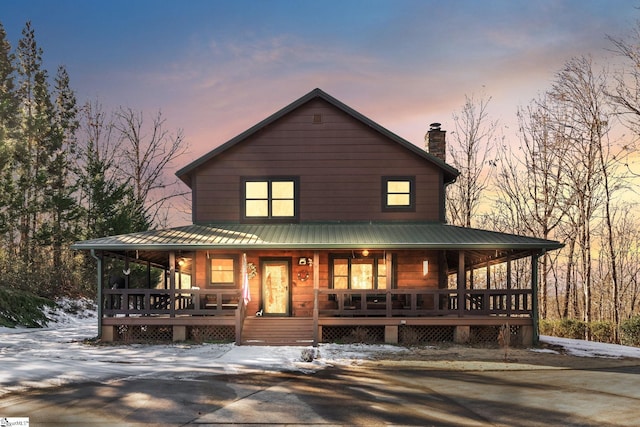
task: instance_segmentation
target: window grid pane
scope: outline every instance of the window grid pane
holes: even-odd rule
[[[410,206],[411,202],[410,193],[411,195],[411,185],[409,181],[387,181],[387,206]]]
[[[235,285],[235,260],[232,258],[213,258],[210,260],[211,266],[211,278],[210,280],[211,284],[226,285]]]
[[[294,218],[296,215],[295,202],[295,181],[291,180],[273,180],[267,179],[263,181],[245,181],[245,217],[250,218]]]
[[[334,289],[387,289],[387,267],[385,259],[381,257],[362,259],[342,258],[333,258],[333,268],[332,266],[333,278],[332,285]]]

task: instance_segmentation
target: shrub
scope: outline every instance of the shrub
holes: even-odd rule
[[[575,319],[567,318],[560,320],[558,327],[558,334],[557,336],[566,338],[577,339],[584,339],[587,327],[586,323],[583,321]]]
[[[621,335],[620,339],[622,344],[632,346],[640,346],[640,316],[634,316],[620,323],[620,328]]]
[[[580,320],[567,318],[559,320],[541,320],[539,323],[540,334],[575,339],[584,339],[586,330],[586,323]]]
[[[614,342],[614,327],[612,323],[607,321],[594,321],[589,324],[591,335],[591,339],[594,341],[609,343]]]
[[[15,326],[34,327],[42,327],[47,325],[48,319],[44,313],[45,307],[53,308],[55,305],[54,301],[39,297],[27,292],[17,290],[0,288],[0,326],[15,327]]]
[[[545,319],[541,319],[539,322],[539,332],[541,335],[545,335],[554,336],[555,334],[555,325],[559,322],[557,321],[549,320]]]

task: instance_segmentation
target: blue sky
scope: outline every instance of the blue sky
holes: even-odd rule
[[[612,61],[606,36],[625,37],[640,16],[640,1],[604,0],[481,1],[477,0],[424,1],[396,0],[238,0],[232,1],[170,0],[3,0],[0,6],[0,19],[14,47],[27,20],[31,21],[48,70],[54,75],[58,64],[66,66],[80,102],[99,100],[106,110],[123,105],[152,115],[160,109],[172,129],[182,128],[192,148],[187,163],[238,134],[317,86],[404,138],[421,146],[429,123],[440,121],[445,129],[453,129],[452,114],[462,106],[465,95],[484,93],[492,97],[490,115],[505,124],[514,122],[516,108],[550,87],[554,74],[570,57],[589,54],[604,63]]]

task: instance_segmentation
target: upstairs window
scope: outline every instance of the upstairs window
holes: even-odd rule
[[[382,177],[382,207],[383,211],[415,211],[415,177]]]
[[[245,178],[243,181],[243,219],[249,221],[260,221],[264,220],[277,222],[278,221],[286,222],[297,219],[297,192],[298,184],[296,178]]]

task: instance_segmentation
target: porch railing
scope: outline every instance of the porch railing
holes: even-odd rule
[[[126,315],[124,316],[137,315],[147,316],[152,315],[168,315],[172,317],[178,315],[235,315],[240,303],[241,291],[236,289],[204,289],[193,288],[189,289],[177,289],[173,291],[165,289],[103,289],[103,314],[107,316]]]
[[[421,290],[415,289],[365,290],[342,290],[321,288],[317,290],[318,316],[440,316],[449,315],[470,316],[474,315],[513,316],[532,316],[532,291],[527,289],[510,289],[466,290],[460,291],[453,289]],[[182,315],[203,316],[237,316],[244,317],[246,308],[241,303],[241,289],[201,289],[200,288],[169,290],[161,289],[103,289],[103,315],[108,317],[117,316],[139,316],[162,315],[173,317]]]
[[[483,315],[530,316],[532,312],[532,291],[525,289],[511,289],[465,290],[461,291],[463,304],[459,304],[459,291],[454,289],[420,290],[399,289],[383,290],[352,290],[318,289],[319,316],[406,316]]]

